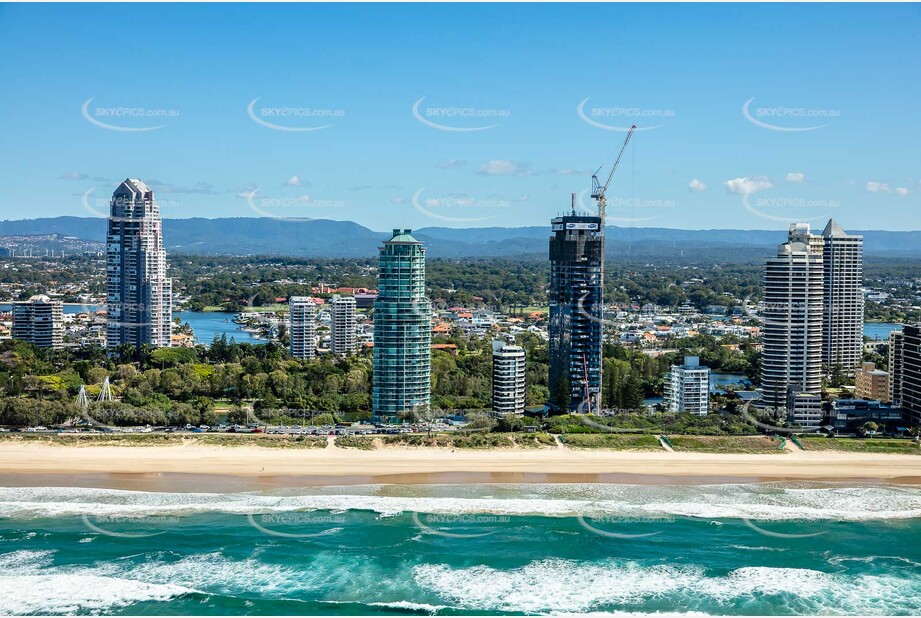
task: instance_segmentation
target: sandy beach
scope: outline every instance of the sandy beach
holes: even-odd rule
[[[342,448],[308,449],[275,449],[246,446],[230,447],[191,445],[142,447],[98,446],[82,447],[0,443],[0,485],[84,484],[92,477],[101,485],[136,486],[183,480],[196,488],[214,483],[242,485],[327,485],[377,483],[557,482],[666,483],[707,483],[786,480],[858,481],[909,484],[921,484],[921,457],[906,455],[817,452],[791,452],[775,454],[720,454],[594,450],[577,450],[565,448],[482,450],[445,449],[417,447],[393,447],[368,451]]]

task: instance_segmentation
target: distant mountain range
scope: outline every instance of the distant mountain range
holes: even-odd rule
[[[389,238],[389,233],[372,230],[353,222],[325,220],[289,221],[266,218],[164,219],[164,241],[168,251],[178,253],[237,255],[279,255],[313,257],[365,257],[374,255],[381,242]],[[678,259],[692,262],[700,260],[761,261],[786,239],[786,230],[685,230],[662,228],[625,228],[609,226],[607,230],[607,252],[614,256],[628,256],[639,259]],[[426,244],[431,257],[546,257],[549,226],[526,227],[449,228],[431,227],[414,230],[414,235]],[[105,241],[105,219],[88,217],[56,217],[0,222],[0,237],[56,233],[91,241]],[[847,231],[865,236],[866,255],[894,257],[921,257],[921,231]]]

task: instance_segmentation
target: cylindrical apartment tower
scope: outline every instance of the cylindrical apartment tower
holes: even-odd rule
[[[394,229],[391,239],[379,249],[378,296],[374,305],[373,398],[373,413],[378,416],[389,416],[414,410],[427,410],[430,404],[431,366],[431,304],[425,293],[425,249],[422,243],[413,237],[410,230]]]

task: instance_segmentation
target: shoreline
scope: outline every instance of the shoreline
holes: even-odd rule
[[[867,484],[921,485],[921,459],[913,455],[824,452],[789,452],[781,454],[725,454],[559,449],[456,450],[425,447],[390,447],[371,451],[337,448],[279,450],[248,446],[68,446],[33,444],[0,444],[0,486],[33,486],[96,487],[158,491],[253,491],[302,487],[386,484],[595,483],[654,485],[699,485],[794,481],[841,482]]]

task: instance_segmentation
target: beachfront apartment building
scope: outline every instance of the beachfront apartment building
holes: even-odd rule
[[[12,338],[28,342],[38,347],[56,349],[63,347],[63,335],[64,331],[63,316],[63,306],[61,301],[53,300],[46,295],[34,295],[27,301],[12,303]]]
[[[902,389],[903,369],[902,365],[903,357],[903,331],[891,331],[889,337],[889,348],[888,361],[890,377],[889,394],[888,400],[894,405],[901,405],[902,397]]]
[[[492,398],[493,412],[498,415],[511,414],[523,414],[525,409],[526,387],[526,357],[525,350],[518,346],[512,345],[500,340],[494,340],[492,347],[493,351],[492,380]]]
[[[391,238],[380,247],[378,265],[378,295],[374,303],[374,329],[372,407],[375,416],[393,416],[403,413],[425,413],[429,410],[431,393],[431,353],[432,307],[425,290],[425,246],[413,237],[410,229],[394,229]]]
[[[664,405],[666,410],[673,413],[689,413],[704,416],[709,413],[709,379],[710,371],[708,367],[700,365],[698,356],[685,356],[683,365],[673,365],[665,379],[665,396]]]
[[[904,325],[901,350],[901,404],[905,417],[905,421],[911,425],[921,425],[921,323]]]
[[[312,298],[304,296],[293,296],[288,299],[289,309],[289,348],[292,356],[301,359],[313,359],[316,355],[316,304]]]
[[[853,374],[859,366],[862,358],[863,346],[864,299],[863,292],[863,236],[848,234],[831,218],[822,232],[823,275],[824,301],[822,359],[827,372],[831,372],[833,367],[838,366],[848,375]]]
[[[141,180],[128,178],[114,191],[110,204],[110,215],[107,222],[106,253],[106,346],[111,351],[125,344],[135,346],[170,347],[172,330],[172,282],[167,276],[166,252],[163,247],[162,226],[159,209],[153,191]]]
[[[800,392],[791,392],[788,399],[787,406],[787,415],[788,421],[804,429],[812,431],[819,429],[825,416],[822,398],[820,394]]]
[[[787,405],[791,393],[820,393],[822,384],[823,317],[824,303],[824,269],[821,237],[810,234],[808,224],[792,224],[790,228],[788,241],[780,245],[776,255],[766,261],[763,283],[764,296],[763,311],[763,350],[761,376],[762,404],[767,407],[781,408]]]
[[[890,391],[890,376],[889,372],[877,369],[875,363],[865,361],[855,375],[855,395],[857,399],[876,400],[886,402],[891,401],[889,397]]]
[[[339,356],[347,356],[354,353],[357,345],[356,324],[356,301],[354,296],[334,295],[330,302],[331,307],[330,316],[330,349],[333,354]]]

